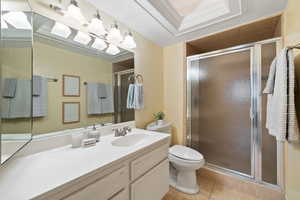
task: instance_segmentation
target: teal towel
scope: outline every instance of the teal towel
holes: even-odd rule
[[[135,88],[135,84],[130,84],[129,86],[127,98],[127,108],[130,109],[134,109],[134,96]]]

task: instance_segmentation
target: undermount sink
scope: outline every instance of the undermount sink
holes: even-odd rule
[[[128,135],[119,137],[121,138],[116,139],[110,143],[114,146],[119,146],[123,147],[132,146],[144,141],[145,140],[150,136],[146,134],[130,134]]]

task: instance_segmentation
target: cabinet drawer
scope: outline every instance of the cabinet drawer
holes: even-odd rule
[[[142,156],[131,162],[131,181],[135,180],[136,179],[145,173],[153,167],[163,160],[167,158],[168,152],[168,145],[165,145],[147,154]]]
[[[89,184],[63,199],[66,200],[106,200],[113,196],[115,194],[122,190],[124,188],[125,188],[128,183],[129,174],[128,173],[128,168],[126,167],[122,167],[114,172],[105,176],[105,177],[100,178],[92,183]]]
[[[131,185],[131,200],[161,200],[166,193],[168,192],[169,188],[169,161],[166,159],[161,163],[154,168],[143,176],[141,177]]]

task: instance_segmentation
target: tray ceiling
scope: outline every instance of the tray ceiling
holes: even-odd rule
[[[155,0],[135,0],[142,8],[152,16],[168,31],[175,36],[179,36],[208,26],[219,22],[224,21],[242,14],[241,0],[192,0],[188,1],[172,0],[159,1]]]
[[[142,35],[160,45],[165,46],[184,41],[188,41],[203,37],[226,30],[261,19],[277,15],[283,12],[287,4],[287,0],[199,0],[120,0],[87,0],[101,10],[111,15],[121,22]]]

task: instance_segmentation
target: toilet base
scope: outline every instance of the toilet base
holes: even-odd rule
[[[184,193],[191,194],[195,194],[199,192],[199,186],[196,179],[196,175],[195,171],[188,171],[176,173],[175,171],[171,170],[170,169],[170,173],[169,184],[176,189]],[[174,174],[175,173],[177,174]]]

